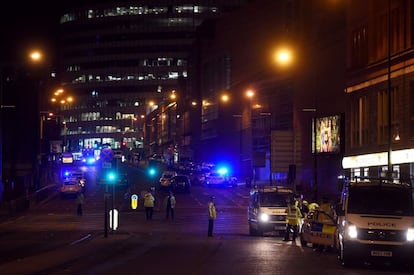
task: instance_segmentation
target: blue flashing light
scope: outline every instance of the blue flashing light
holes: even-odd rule
[[[70,173],[69,171],[65,171],[64,174],[65,177],[67,177],[71,174]]]
[[[221,168],[217,169],[217,172],[221,175],[227,175],[228,174],[228,170],[227,167],[219,167]]]
[[[91,164],[95,163],[95,158],[91,157],[87,158],[86,162],[89,164]]]

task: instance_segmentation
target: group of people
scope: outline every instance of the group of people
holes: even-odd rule
[[[154,207],[155,205],[155,194],[152,188],[151,190],[145,193],[144,196],[144,206],[147,220],[152,220]],[[173,193],[173,192],[170,191],[168,195],[164,198],[163,205],[165,209],[166,213],[166,218],[168,221],[171,216],[171,220],[174,220],[174,212],[176,204],[176,199]]]
[[[155,189],[153,187],[144,193],[143,198],[144,202],[143,203],[145,211],[146,220],[152,220],[156,200]],[[165,210],[166,220],[174,220],[176,203],[176,198],[172,191],[170,191],[163,201],[163,207]],[[208,203],[208,237],[213,237],[213,230],[214,222],[217,217],[217,212],[216,207],[214,201],[215,197],[210,195],[210,199]],[[76,198],[77,208],[77,215],[82,217],[83,213],[83,206],[85,198],[83,187],[78,193]]]
[[[217,217],[217,210],[214,201],[215,197],[211,195],[208,204],[208,237],[213,237],[213,232],[214,222]],[[170,191],[168,195],[164,198],[163,202],[163,206],[165,210],[166,215],[166,219],[169,220],[169,219],[174,220],[176,201],[174,194]],[[150,190],[144,194],[144,206],[147,220],[152,220],[153,212],[155,204],[155,194]]]
[[[314,211],[318,209],[320,213],[317,218],[322,220],[327,219],[328,215],[332,216],[332,210],[331,205],[328,198],[324,197],[320,205],[315,202],[309,203],[303,199],[303,196],[298,196],[293,200],[289,198],[287,199],[286,218],[286,230],[285,235],[283,240],[288,241],[292,240],[294,243],[299,232],[300,226],[302,221],[310,211]],[[292,237],[290,240],[290,235]]]
[[[286,229],[283,241],[291,241],[295,242],[299,231],[302,220],[309,212],[317,209],[321,211],[320,216],[323,220],[323,215],[331,215],[332,209],[328,199],[324,197],[320,206],[317,202],[309,203],[300,196],[293,199],[287,197],[286,220]],[[152,220],[156,198],[155,200],[155,189],[151,188],[150,190],[145,192],[143,197],[146,220]],[[211,195],[207,205],[208,215],[208,229],[207,234],[209,238],[213,236],[214,221],[217,219],[217,211],[215,203],[215,197]],[[175,215],[176,199],[175,195],[170,191],[163,201],[163,207],[165,210],[166,220],[174,220]],[[78,203],[77,214],[82,217],[82,206],[84,203],[83,189],[77,196],[77,205]]]

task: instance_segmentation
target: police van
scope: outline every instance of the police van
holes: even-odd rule
[[[294,196],[293,190],[284,186],[263,186],[252,189],[250,192],[248,210],[248,214],[249,234],[253,236],[256,235],[263,235],[263,233],[275,232],[282,236],[284,235],[286,228],[286,216],[287,200],[293,200]]]
[[[339,259],[342,265],[346,266],[354,264],[358,261],[371,262],[409,263],[414,261],[414,221],[413,192],[411,184],[380,178],[375,179],[371,178],[359,178],[345,181],[341,197],[341,202],[337,207],[336,211],[338,218],[337,248],[339,253]]]

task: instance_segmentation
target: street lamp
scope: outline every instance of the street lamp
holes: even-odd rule
[[[43,57],[42,52],[38,50],[32,50],[29,54],[29,58],[32,62],[37,63],[42,61]]]
[[[388,38],[388,42],[387,71],[387,81],[388,111],[388,148],[387,159],[388,169],[387,173],[389,178],[392,178],[392,174],[393,170],[391,157],[392,151],[392,125],[391,127],[392,119],[392,112],[391,114],[392,106],[392,102],[391,89],[392,91],[391,82],[391,53],[392,55],[391,45],[391,0],[388,0],[388,34],[387,32]]]
[[[314,113],[312,126],[313,138],[313,149],[314,167],[313,171],[314,183],[314,201],[317,201],[318,195],[318,175],[317,171],[318,167],[317,162],[317,141],[316,143],[317,137],[316,120],[317,116],[316,115],[317,109],[315,108],[305,108],[301,110],[304,112],[312,112]]]
[[[272,140],[271,136],[272,134],[272,113],[270,112],[261,112],[259,115],[263,117],[267,117],[269,118],[269,122],[268,124],[269,126],[267,130],[268,130],[268,135],[269,161],[269,182],[271,186],[273,184],[272,179],[272,163],[271,158]]]
[[[237,119],[239,119],[239,125],[238,129],[239,133],[239,172],[238,172],[240,177],[242,173],[242,168],[243,156],[242,152],[243,148],[242,137],[242,115],[240,114],[233,114],[232,116]]]
[[[69,95],[65,95],[68,93],[65,90],[60,88],[61,89],[57,89],[53,94],[50,100],[52,103],[67,104],[73,103],[74,99],[73,96]]]
[[[252,145],[252,133],[253,129],[252,124],[252,101],[255,95],[255,91],[251,89],[248,89],[245,93],[245,95],[248,99],[248,110],[247,108],[248,116],[248,127],[250,127],[249,131],[247,133],[246,138],[248,142],[248,146],[249,152],[248,156],[250,156],[250,167],[249,167],[252,172],[252,176],[253,184],[256,185],[256,173],[254,165],[253,167],[252,153],[252,149],[251,151]]]
[[[287,48],[279,48],[274,54],[274,59],[277,64],[278,65],[282,66],[286,66],[290,65],[293,61],[293,54],[291,50]]]
[[[41,87],[41,79],[39,78],[37,89],[37,108],[38,108],[36,112],[39,111],[40,116],[39,135],[39,140],[37,156],[37,162],[36,167],[37,175],[35,179],[35,187],[37,190],[40,186],[41,172],[42,159],[43,133],[43,123],[44,117],[42,113],[43,112],[39,110],[41,105],[40,103]],[[42,52],[36,49],[29,52],[28,57],[28,61],[32,64],[36,65],[40,64],[44,62],[44,58]]]

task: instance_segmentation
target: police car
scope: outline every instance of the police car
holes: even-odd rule
[[[65,180],[64,180],[60,189],[61,195],[62,197],[69,196],[74,196],[76,195],[81,191],[83,187],[81,184],[79,180],[73,179],[67,179]]]
[[[337,230],[336,222],[333,217],[326,213],[318,210],[314,210],[309,212],[306,216],[304,220],[301,228],[300,237],[301,245],[306,247],[308,243],[312,244],[312,247],[322,246],[331,247],[335,247],[335,238]]]

